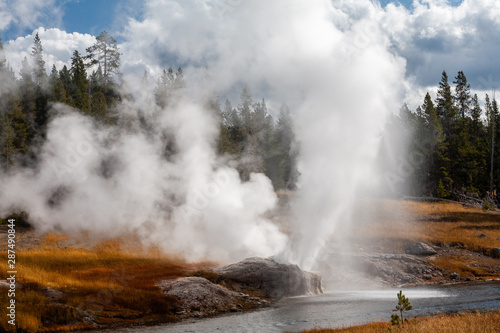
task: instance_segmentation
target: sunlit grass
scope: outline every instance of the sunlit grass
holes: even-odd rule
[[[353,243],[368,245],[382,249],[399,252],[404,251],[406,246],[411,242],[421,241],[441,246],[459,246],[474,251],[488,253],[492,248],[500,247],[500,212],[485,212],[478,208],[468,208],[456,203],[416,202],[389,200],[379,200],[367,204],[366,212],[358,212],[353,219],[353,226],[349,233]],[[477,237],[483,233],[485,238]]]
[[[98,243],[90,249],[67,247],[62,243],[68,239],[64,236],[48,235],[41,240],[42,247],[38,248],[18,251],[16,260],[17,278],[23,288],[16,293],[16,300],[19,304],[16,320],[19,328],[29,332],[36,332],[49,318],[53,329],[58,330],[81,324],[77,321],[75,309],[89,311],[97,316],[97,321],[105,325],[138,318],[159,315],[165,320],[174,315],[176,303],[175,299],[161,294],[156,284],[163,279],[171,279],[183,276],[190,270],[200,266],[187,264],[175,258],[163,254],[157,249],[142,249],[140,245],[123,244],[122,240],[114,240]],[[62,292],[60,303],[54,303],[48,296],[47,286]],[[6,279],[7,261],[3,259],[0,263],[0,278]],[[4,307],[8,302],[7,293],[1,293],[0,298],[0,306]],[[10,329],[4,320],[0,324],[0,331]],[[61,306],[62,302],[70,307]]]
[[[484,313],[467,313],[456,315],[443,315],[430,318],[426,318],[418,319],[401,329],[399,329],[389,323],[376,323],[365,325],[339,329],[317,329],[303,332],[312,333],[370,333],[389,332],[389,328],[394,332],[419,333],[493,333],[500,332],[500,311]]]

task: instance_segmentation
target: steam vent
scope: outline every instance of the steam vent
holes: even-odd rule
[[[218,274],[221,281],[231,289],[239,291],[251,291],[261,297],[276,299],[283,297],[320,294],[323,293],[322,286],[322,278],[319,273],[302,271],[297,265],[276,263],[272,258],[264,258],[252,257],[239,262],[215,269],[214,272]]]

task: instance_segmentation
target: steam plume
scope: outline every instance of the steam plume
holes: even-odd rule
[[[369,180],[381,128],[388,112],[396,109],[397,86],[404,76],[404,62],[389,51],[390,44],[377,23],[377,7],[367,0],[351,6],[341,1],[330,2],[321,0],[305,1],[296,0],[232,2],[222,14],[213,1],[189,2],[168,0],[162,2],[152,1],[147,3],[143,21],[131,20],[125,32],[128,39],[124,46],[124,52],[153,62],[150,69],[163,66],[160,54],[174,56],[187,65],[188,88],[195,92],[189,97],[180,97],[175,106],[167,110],[156,110],[149,102],[139,107],[123,103],[119,113],[130,116],[131,122],[119,130],[109,132],[96,126],[89,119],[62,105],[54,106],[55,116],[49,127],[47,143],[42,147],[40,168],[3,176],[0,182],[1,210],[17,206],[30,212],[35,223],[40,229],[91,230],[111,236],[123,231],[136,231],[148,242],[161,245],[166,250],[184,254],[189,259],[237,260],[249,255],[269,256],[281,253],[281,258],[299,263],[305,268],[312,268],[322,246],[334,232],[337,223],[347,223],[346,217],[358,186]],[[204,108],[196,83],[204,75],[206,66],[210,69],[213,89],[227,95],[244,80],[256,94],[267,97],[271,105],[286,102],[294,114],[297,136],[301,147],[299,188],[293,206],[292,235],[284,235],[276,225],[265,218],[265,213],[274,207],[277,200],[270,181],[263,174],[253,174],[248,182],[242,182],[237,172],[216,156],[215,147],[218,125],[216,117]],[[174,159],[164,159],[161,135],[165,131],[173,133],[179,150]],[[138,108],[146,110],[151,126],[145,130],[137,120]],[[359,15],[354,19],[349,16],[354,9]]]

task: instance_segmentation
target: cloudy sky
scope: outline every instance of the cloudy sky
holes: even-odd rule
[[[107,30],[119,41],[122,52],[123,72],[130,77],[139,78],[145,69],[154,77],[165,67],[204,67],[210,65],[220,47],[232,47],[235,56],[228,60],[230,69],[240,68],[236,54],[246,54],[247,43],[226,42],[236,36],[230,34],[232,26],[246,19],[242,12],[251,12],[252,8],[243,0],[196,0],[190,1],[156,0],[141,1],[135,0],[0,0],[0,34],[10,64],[17,73],[24,56],[29,56],[34,34],[37,30],[42,40],[48,69],[54,64],[58,69],[69,63],[72,52],[76,49],[83,53],[101,31]],[[381,36],[374,36],[374,31],[388,40],[387,47],[396,55],[406,60],[406,81],[400,83],[406,90],[401,99],[413,106],[420,102],[427,90],[432,91],[439,81],[442,70],[446,70],[451,80],[459,70],[464,71],[473,89],[483,99],[484,93],[500,87],[500,66],[498,66],[500,50],[500,0],[424,0],[381,1],[323,0],[329,2],[331,14],[329,18],[334,26],[341,31],[356,31],[352,35],[352,45],[345,50],[346,57],[365,47]],[[256,13],[252,20],[274,20],[277,18]],[[364,30],[356,29],[356,23],[362,21],[372,22]],[[223,23],[225,31],[214,29],[214,21]],[[246,77],[251,81],[259,82],[258,78]],[[248,61],[244,56],[240,56],[241,61]],[[252,75],[242,70],[241,75]],[[220,89],[229,89],[221,83]],[[276,17],[278,11],[271,10]]]

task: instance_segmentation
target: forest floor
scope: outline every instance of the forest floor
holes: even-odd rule
[[[96,242],[88,235],[80,235],[77,239],[58,234],[39,234],[36,230],[18,227],[16,231],[16,268],[18,272],[16,284],[16,316],[17,328],[27,332],[46,331],[65,331],[151,323],[170,322],[178,320],[178,300],[161,292],[156,283],[163,280],[196,275],[218,264],[207,262],[188,264],[180,258],[162,253],[158,248],[143,248],[136,236]],[[333,249],[348,243],[350,247],[337,250],[340,258],[348,252],[352,262],[359,262],[367,277],[378,277],[380,281],[394,285],[433,284],[496,279],[500,278],[500,259],[493,257],[493,249],[500,247],[500,212],[487,211],[454,203],[437,203],[366,199],[359,202],[361,207],[351,218],[352,222],[339,227],[337,233],[339,240],[332,242]],[[0,250],[2,257],[0,264],[0,305],[3,309],[8,302],[7,263],[7,226],[0,226]],[[436,254],[424,257],[419,257],[406,254],[406,250],[413,242],[424,242],[435,248]],[[0,330],[9,330],[6,320],[1,320]],[[403,278],[390,279],[400,273]],[[232,309],[220,309],[220,314]],[[396,263],[407,263],[398,268]],[[350,276],[341,272],[337,276]]]

